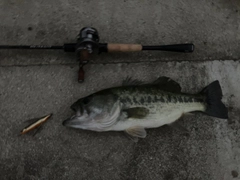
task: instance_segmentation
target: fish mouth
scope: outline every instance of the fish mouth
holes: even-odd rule
[[[64,126],[68,126],[70,118],[67,119],[62,122],[63,127]]]
[[[78,119],[78,116],[74,116],[72,117],[67,119],[62,122],[62,125],[68,127],[75,127],[80,125],[81,124]]]

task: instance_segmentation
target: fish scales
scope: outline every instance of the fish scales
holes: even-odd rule
[[[204,100],[205,100],[203,96],[195,95],[187,95],[177,94],[165,92],[158,89],[153,89],[149,92],[153,93],[151,94],[144,88],[140,89],[133,89],[125,90],[121,91],[120,89],[116,90],[113,90],[113,92],[117,94],[120,98],[120,101],[123,102],[126,107],[132,107],[136,105],[150,104],[153,103],[187,103],[204,102]]]

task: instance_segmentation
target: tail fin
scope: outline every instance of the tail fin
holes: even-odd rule
[[[214,81],[206,87],[201,91],[201,94],[205,94],[206,96],[207,107],[205,113],[211,116],[219,118],[226,119],[228,118],[228,110],[224,104],[223,104],[221,100],[223,95],[222,94],[221,85],[220,87],[219,81]]]

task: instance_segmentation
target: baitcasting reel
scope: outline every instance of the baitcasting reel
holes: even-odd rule
[[[92,54],[97,53],[99,54],[103,52],[128,52],[148,50],[153,50],[168,51],[177,52],[190,53],[194,51],[194,45],[192,44],[178,44],[170,45],[148,46],[144,46],[140,44],[117,44],[103,43],[99,43],[99,36],[98,32],[95,28],[89,27],[86,27],[82,28],[77,38],[77,42],[75,43],[69,43],[65,44],[62,46],[51,46],[33,45],[29,46],[15,45],[17,46],[0,45],[0,49],[56,49],[62,49],[66,52],[75,52],[79,61],[79,66],[78,81],[83,83],[84,79],[84,73],[83,66],[87,64],[89,61],[89,55]]]

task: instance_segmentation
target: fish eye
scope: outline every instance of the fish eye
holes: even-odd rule
[[[92,97],[88,97],[84,98],[82,102],[84,103],[82,104],[86,104],[85,105],[89,103],[91,101]]]

